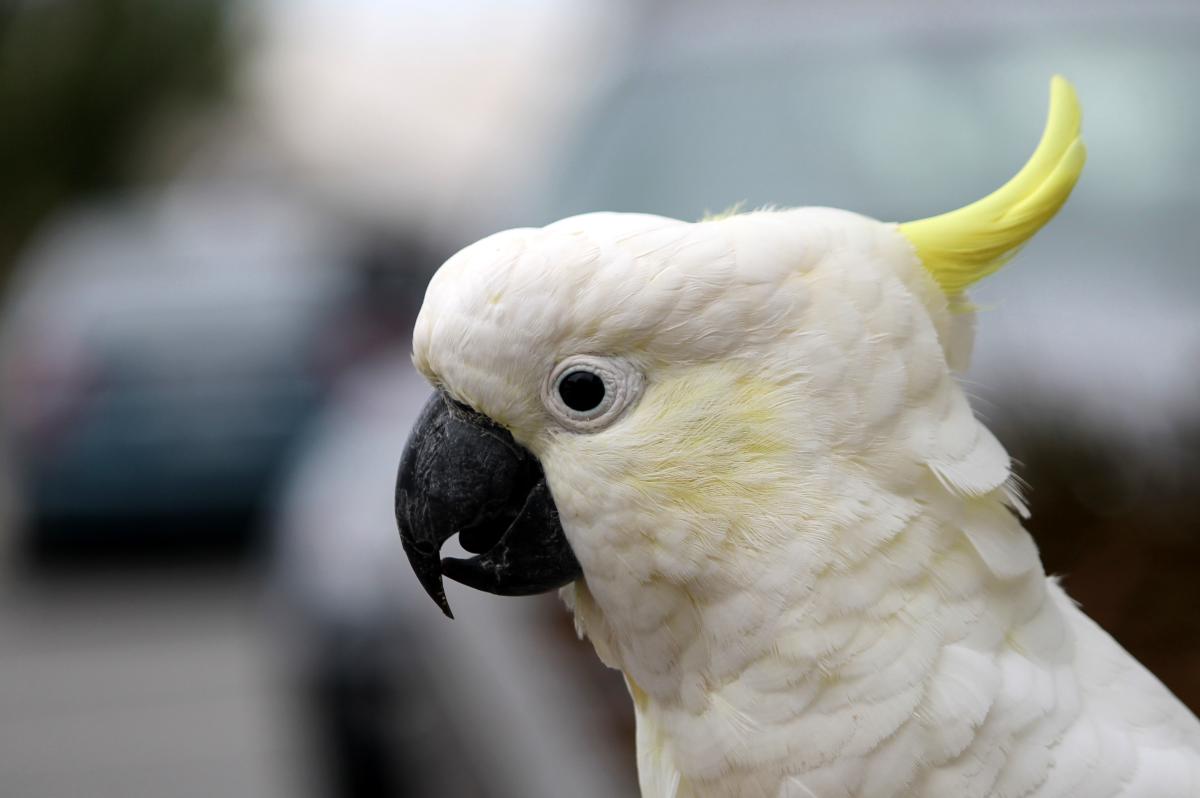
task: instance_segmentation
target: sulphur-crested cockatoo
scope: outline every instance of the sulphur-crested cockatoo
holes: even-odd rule
[[[828,798],[852,796],[1197,798],[1200,794],[1200,722],[1047,578],[1029,533],[1006,451],[975,416],[952,372],[963,368],[971,345],[972,311],[963,289],[1004,264],[1064,203],[1084,164],[1079,105],[1069,83],[1054,79],[1047,127],[1032,159],[1007,185],[965,209],[900,225],[827,208],[758,211],[691,223],[648,215],[596,213],[490,236],[453,256],[432,279],[414,332],[414,363],[437,389],[411,436],[401,463],[395,502],[403,543],[418,577],[448,615],[442,576],[509,596],[558,588],[603,662],[623,672],[636,708],[639,781],[646,798],[729,796]],[[471,559],[440,559],[439,547],[456,532]]]

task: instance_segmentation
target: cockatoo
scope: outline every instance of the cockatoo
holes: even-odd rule
[[[1002,266],[1065,202],[1085,162],[1078,101],[1068,81],[1054,78],[1046,130],[1032,158],[1010,182],[982,200],[941,216],[896,225],[829,208],[765,210],[690,223],[651,215],[594,213],[492,235],[455,254],[433,277],[414,330],[413,362],[436,388],[406,446],[397,480],[396,509],[403,545],[421,583],[449,616],[442,576],[500,595],[559,590],[602,661],[623,673],[635,706],[639,784],[645,798],[706,798],[718,796],[996,798],[1195,798],[1200,795],[1200,721],[1073,603],[1040,563],[1006,451],[973,413],[954,373],[967,365],[974,321],[965,288]],[[440,546],[455,533],[471,559],[440,558]]]

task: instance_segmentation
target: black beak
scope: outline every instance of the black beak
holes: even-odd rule
[[[395,496],[395,510],[403,547],[421,584],[448,617],[453,617],[444,592],[443,575],[470,587],[500,595],[530,595],[564,586],[582,575],[580,567],[566,539],[539,461],[504,429],[485,416],[437,391],[426,404],[409,438],[400,463]],[[478,555],[469,559],[440,558],[441,545],[457,533],[462,547]]]

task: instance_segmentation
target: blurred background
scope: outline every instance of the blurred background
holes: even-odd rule
[[[1070,76],[1084,103],[1090,161],[1072,201],[1016,262],[974,292],[984,310],[968,385],[979,409],[1020,462],[1044,559],[1086,609],[1196,710],[1200,710],[1200,107],[1200,7],[1193,3],[700,2],[589,0],[9,0],[0,7],[0,788],[4,796],[609,796],[634,794],[631,709],[618,674],[602,669],[553,596],[504,601],[449,587],[459,621],[445,622],[404,564],[391,513],[393,472],[407,431],[428,390],[408,365],[408,335],[427,278],[450,253],[488,232],[591,210],[646,211],[691,219],[735,204],[838,205],[887,220],[917,218],[961,206],[1002,184],[1030,154],[1040,132],[1051,73]]]

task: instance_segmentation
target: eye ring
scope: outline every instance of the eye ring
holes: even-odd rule
[[[549,374],[543,388],[543,401],[547,409],[556,420],[569,429],[580,432],[598,431],[610,425],[640,396],[644,381],[640,371],[624,358],[577,355],[564,359]],[[590,375],[599,380],[599,384],[586,378],[578,378],[574,375]],[[569,380],[578,383],[573,386],[563,382]],[[569,398],[576,407],[567,403]]]

